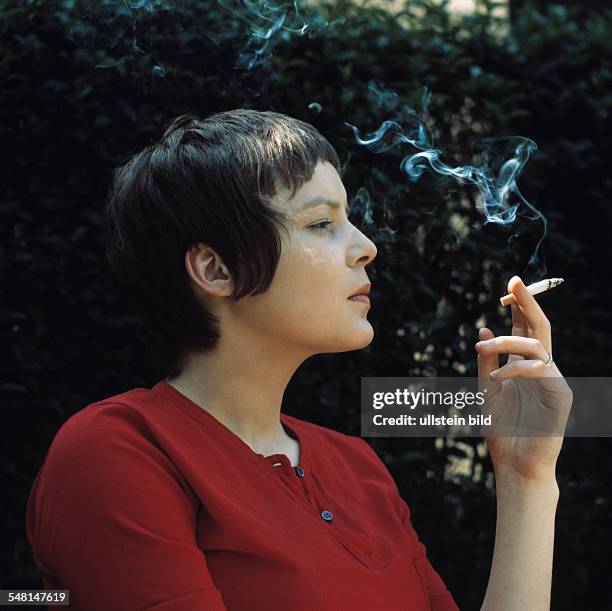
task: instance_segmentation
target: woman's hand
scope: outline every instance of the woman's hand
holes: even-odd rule
[[[514,295],[517,304],[512,304],[512,335],[496,337],[490,329],[482,328],[479,332],[481,342],[477,343],[479,388],[487,392],[483,415],[492,415],[492,430],[504,434],[485,436],[486,441],[497,478],[508,478],[519,483],[541,482],[555,477],[555,466],[563,441],[563,435],[573,400],[573,393],[554,362],[545,366],[552,352],[551,325],[539,305],[517,275],[508,282],[508,291]],[[507,364],[499,369],[499,356],[502,352],[510,354]],[[539,430],[543,436],[534,436]]]

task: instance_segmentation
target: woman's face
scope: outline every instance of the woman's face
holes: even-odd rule
[[[288,238],[282,231],[283,245],[279,262],[271,285],[266,292],[236,302],[249,327],[248,331],[274,338],[281,345],[312,354],[324,352],[339,352],[358,349],[368,345],[373,337],[373,329],[367,318],[370,304],[348,299],[369,282],[365,267],[375,258],[377,251],[375,244],[348,221],[347,214],[347,194],[338,173],[330,163],[323,162],[318,164],[311,180],[303,185],[291,199],[289,190],[279,192],[271,204],[288,215]]]

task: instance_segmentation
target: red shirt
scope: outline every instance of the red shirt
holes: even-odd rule
[[[293,468],[285,454],[258,455],[232,431],[163,380],[150,389],[141,387],[94,403],[70,417],[56,434],[30,493],[26,515],[27,534],[46,588],[70,589],[73,611],[328,611],[458,611],[457,605],[426,557],[426,551],[410,524],[410,513],[384,463],[362,438],[349,436],[281,413],[281,421],[288,434],[300,441],[300,464]]]

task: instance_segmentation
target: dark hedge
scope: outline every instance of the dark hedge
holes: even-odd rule
[[[379,4],[342,0],[317,7],[333,24],[315,36],[283,35],[250,71],[235,64],[248,40],[247,22],[214,1],[149,2],[139,9],[122,2],[83,3],[33,0],[0,3],[0,102],[2,139],[0,244],[3,419],[4,545],[0,553],[2,587],[41,587],[23,527],[26,496],[54,433],[69,416],[92,401],[138,386],[149,386],[157,381],[145,362],[143,336],[109,274],[104,258],[103,205],[113,167],[159,136],[166,122],[182,112],[210,113],[236,107],[277,110],[313,123],[337,148],[345,166],[345,183],[356,208],[355,220],[377,241],[380,253],[372,266],[374,343],[363,351],[312,358],[299,370],[285,394],[284,412],[358,436],[360,376],[476,375],[476,328],[487,323],[498,335],[510,332],[509,312],[497,305],[508,279],[517,272],[530,282],[537,271],[526,265],[542,232],[542,222],[522,220],[511,226],[485,224],[474,204],[474,190],[429,173],[413,184],[398,168],[405,149],[377,155],[357,145],[346,122],[371,132],[404,103],[418,109],[424,86],[432,92],[427,118],[448,161],[468,164],[480,137],[522,134],[540,146],[519,181],[523,194],[547,216],[549,232],[542,251],[547,277],[564,276],[567,284],[539,299],[552,323],[556,360],[565,376],[610,376],[611,287],[610,114],[612,110],[611,11],[543,3],[516,11],[512,26],[492,13],[494,2],[480,2],[481,11],[460,18],[428,0],[408,2],[399,13]],[[495,500],[490,462],[478,440],[446,445],[431,439],[377,439],[369,441],[389,467],[412,511],[413,522],[433,562],[463,610],[479,609],[485,591],[494,542]],[[552,609],[610,609],[607,558],[610,548],[610,441],[606,439],[566,439],[557,470],[561,493],[557,517]],[[474,454],[471,474],[450,474],[448,469],[467,454]],[[399,94],[380,98],[367,85],[372,81]],[[373,208],[373,223],[358,212],[368,200]]]

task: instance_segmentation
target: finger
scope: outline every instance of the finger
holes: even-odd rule
[[[550,323],[540,306],[533,296],[529,292],[519,276],[513,276],[508,283],[508,291],[512,293],[516,301],[518,308],[525,318],[532,332],[533,337],[539,339],[547,350],[551,353],[552,349]]]
[[[494,371],[489,375],[496,381],[500,381],[516,377],[536,378],[553,377],[559,377],[559,373],[554,363],[549,367],[545,365],[545,362],[539,359],[525,360],[512,362]]]
[[[511,304],[512,320],[512,335],[516,335],[526,337],[528,337],[528,321],[523,313],[516,304]]]
[[[511,304],[512,320],[512,335],[515,336],[529,337],[529,329],[527,320],[516,304]],[[508,361],[509,362],[516,360],[522,360],[523,356],[512,354],[510,354]]]
[[[478,374],[479,378],[484,378],[488,379],[491,372],[499,367],[499,359],[497,353],[491,352],[478,351],[477,364],[478,362]],[[484,327],[479,330],[479,338],[484,341],[496,339],[494,334],[488,327]]]
[[[495,338],[476,343],[476,349],[479,353],[484,355],[499,354],[515,354],[523,357],[527,359],[548,359],[548,353],[542,344],[538,339],[515,336],[499,336]]]

